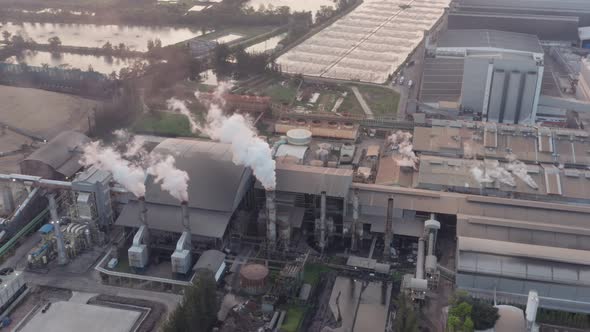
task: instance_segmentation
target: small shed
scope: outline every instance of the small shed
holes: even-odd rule
[[[203,253],[199,258],[193,269],[197,274],[201,272],[211,272],[214,276],[216,281],[219,281],[226,267],[225,259],[227,255],[222,252],[217,250],[208,250]]]

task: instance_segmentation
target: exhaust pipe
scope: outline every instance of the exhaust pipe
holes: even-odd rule
[[[145,203],[145,197],[141,196],[143,197],[139,197],[138,201],[139,203],[139,216],[141,225],[145,225],[146,227],[148,226],[147,219],[147,209]]]
[[[359,215],[359,203],[358,190],[355,190],[353,196],[353,218],[351,230],[351,250],[356,252],[357,248],[357,243],[358,231],[357,231]]]
[[[421,237],[419,240],[418,245],[417,261],[416,268],[416,279],[424,279],[424,267],[425,253],[424,242],[424,238]]]
[[[190,219],[188,208],[188,202],[184,201],[181,204],[182,220],[182,224],[184,227],[185,231],[189,232],[189,234],[191,230]]]
[[[323,252],[324,249],[326,245],[325,241],[326,239],[326,192],[322,192],[321,194],[320,217],[320,235],[319,246]]]
[[[393,215],[393,205],[394,201],[392,197],[388,198],[387,213],[385,228],[384,241],[384,256],[389,258],[390,254],[390,248],[392,239]]]
[[[272,248],[274,248],[276,244],[277,231],[276,230],[276,210],[275,195],[275,191],[271,190],[267,190],[266,193],[267,222],[267,237],[268,245]]]
[[[68,259],[66,253],[64,241],[60,226],[56,202],[54,193],[50,193],[48,196],[49,201],[50,215],[52,220],[51,222],[54,227],[54,233],[56,240],[57,244],[58,260],[58,265],[64,265],[68,263]]]

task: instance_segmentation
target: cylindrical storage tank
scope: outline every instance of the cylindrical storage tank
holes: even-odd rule
[[[292,129],[287,132],[287,139],[289,144],[293,145],[302,146],[309,145],[311,141],[312,137],[312,134],[309,130],[305,129]]]
[[[247,264],[241,268],[240,273],[240,285],[243,291],[249,294],[254,295],[260,295],[265,293],[267,280],[269,274],[269,270],[266,266],[259,264]]]

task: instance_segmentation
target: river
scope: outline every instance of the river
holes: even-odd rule
[[[247,6],[252,7],[257,11],[261,5],[264,5],[267,9],[270,4],[275,8],[283,6],[289,6],[292,12],[299,11],[310,11],[315,14],[322,6],[329,6],[334,7],[334,0],[250,0],[244,5]]]
[[[58,36],[64,45],[69,46],[92,47],[100,47],[108,41],[113,45],[117,45],[122,42],[131,49],[138,51],[146,51],[148,40],[160,39],[163,46],[175,44],[203,34],[205,31],[201,29],[193,29],[178,27],[157,27],[112,25],[80,24],[50,23],[33,23],[29,22],[21,23],[15,23],[9,22],[3,25],[0,24],[0,31],[7,31],[13,34],[21,34],[25,37],[29,37],[39,43],[47,43],[48,39],[54,36]]]

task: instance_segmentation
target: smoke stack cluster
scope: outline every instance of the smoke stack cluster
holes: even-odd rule
[[[202,103],[209,107],[206,119],[206,123],[200,126],[195,123],[194,127],[206,134],[212,139],[224,143],[231,145],[233,156],[233,162],[238,165],[243,165],[251,168],[255,176],[267,190],[274,190],[276,186],[275,162],[272,157],[272,153],[271,148],[268,143],[258,136],[250,118],[240,114],[225,115],[222,110],[225,103],[223,96],[231,86],[227,84],[220,84],[214,93],[214,97],[211,101],[203,100],[197,91],[194,96]],[[191,122],[192,128],[194,120],[191,113],[186,111],[186,105],[182,102],[175,99],[168,100],[168,107],[173,110],[176,110],[187,116]]]
[[[110,146],[104,146],[98,141],[87,144],[83,149],[83,155],[80,162],[83,166],[94,166],[99,169],[107,171],[113,175],[114,180],[137,197],[144,197],[146,192],[145,181],[147,174],[155,177],[154,182],[178,200],[183,201],[188,200],[188,184],[189,178],[188,173],[176,168],[174,157],[170,155],[164,156],[153,154],[149,156],[143,147],[143,140],[132,137],[126,131],[116,131],[114,136],[127,141],[126,151],[121,152]]]

